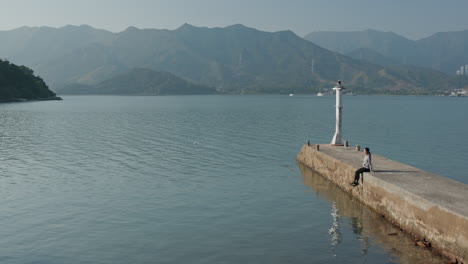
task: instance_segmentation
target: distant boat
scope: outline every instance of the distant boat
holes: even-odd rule
[[[294,94],[292,93],[290,93],[289,96],[294,96]]]
[[[464,91],[453,91],[455,92],[450,92],[452,93],[448,96],[451,97],[467,97],[468,95],[468,93]]]
[[[316,94],[318,95],[316,96],[324,96],[324,94],[320,92]]]

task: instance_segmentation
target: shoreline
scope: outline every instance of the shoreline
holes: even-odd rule
[[[62,98],[58,96],[53,96],[55,97],[41,98],[31,99],[19,98],[1,99],[0,98],[0,103],[10,103],[23,102],[27,102],[44,101],[59,101],[63,100]]]
[[[294,93],[294,96],[291,96],[287,93],[247,93],[243,94],[237,93],[215,93],[213,94],[59,94],[62,96],[149,96],[147,97],[156,96],[250,96],[263,95],[280,96],[291,97],[300,96],[323,97],[331,97],[336,95],[334,94],[326,94],[323,96],[316,96],[316,94],[308,93]],[[342,95],[348,97],[376,96],[397,96],[420,97],[439,97],[462,98],[468,98],[468,96],[453,96],[438,94],[356,94],[352,95]]]

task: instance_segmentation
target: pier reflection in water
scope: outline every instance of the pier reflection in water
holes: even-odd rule
[[[354,238],[359,242],[361,250],[361,254],[367,255],[368,249],[374,244],[378,244],[390,253],[394,257],[394,261],[398,263],[424,263],[432,264],[435,263],[447,263],[441,256],[429,250],[415,246],[414,239],[407,234],[402,232],[399,228],[388,221],[380,215],[356,200],[333,183],[306,166],[298,162],[299,169],[303,178],[303,183],[311,189],[319,197],[332,203],[331,216],[331,222],[329,231],[330,237],[330,251],[333,256],[339,255],[337,247],[344,239],[340,227],[345,226],[350,227],[354,234]]]

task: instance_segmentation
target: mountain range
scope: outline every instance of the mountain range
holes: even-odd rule
[[[95,94],[104,95],[108,94],[119,95],[199,95],[215,94],[216,90],[213,88],[201,85],[196,85],[167,72],[159,72],[148,69],[136,68],[124,73],[118,75],[95,85],[71,84],[61,89],[59,94]]]
[[[333,32],[329,31],[313,32],[305,36],[304,38],[322,47],[354,58],[381,65],[411,65],[428,68],[449,74],[454,75],[461,65],[468,65],[468,30],[448,32],[440,32],[416,41],[408,39],[392,32],[386,32],[369,29],[370,30],[346,32]]]
[[[191,83],[215,88],[222,93],[315,93],[320,89],[333,87],[337,79],[341,79],[350,91],[357,93],[392,93],[397,94],[424,93],[441,93],[466,83],[452,80],[453,77],[438,71],[419,67],[389,63],[383,66],[370,62],[353,58],[324,48],[302,38],[290,31],[270,32],[261,31],[241,25],[234,25],[223,28],[205,28],[185,24],[175,30],[126,28],[123,32],[114,33],[85,25],[79,26],[66,26],[61,28],[39,27],[24,27],[8,31],[0,31],[0,56],[32,68],[56,91],[72,86],[79,87],[95,86],[107,80],[130,71],[135,68],[141,68],[170,73]],[[369,53],[382,57],[381,52],[370,49]]]

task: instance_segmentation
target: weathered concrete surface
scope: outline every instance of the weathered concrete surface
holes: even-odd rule
[[[333,213],[331,213],[332,219],[330,219],[332,228],[339,231],[334,233],[340,241],[342,237],[340,230],[341,225],[351,225],[354,236],[346,239],[355,239],[360,246],[362,254],[366,254],[368,249],[374,244],[377,244],[390,254],[394,256],[398,259],[397,263],[408,264],[420,263],[429,264],[435,264],[448,263],[444,258],[422,247],[416,247],[414,244],[414,239],[399,228],[383,218],[358,200],[352,197],[333,182],[322,176],[302,163],[298,163],[304,185],[308,186],[315,194],[328,201],[332,204],[331,212],[335,212],[338,217],[347,217],[346,221],[338,221],[336,227],[334,224]],[[330,241],[332,245],[331,250],[340,245],[338,242],[333,243],[334,236],[332,236]],[[393,263],[393,261],[387,260]]]
[[[310,146],[305,145],[297,156],[297,160],[316,171],[336,184],[359,200],[384,216],[411,234],[421,239],[425,238],[431,243],[433,248],[445,255],[458,258],[465,263],[468,258],[468,185],[461,183],[373,154],[372,159],[375,173],[365,173],[362,184],[354,188],[350,184],[354,178],[354,172],[362,165],[363,153],[350,148],[325,145],[320,145],[320,151],[315,150],[315,145]]]

